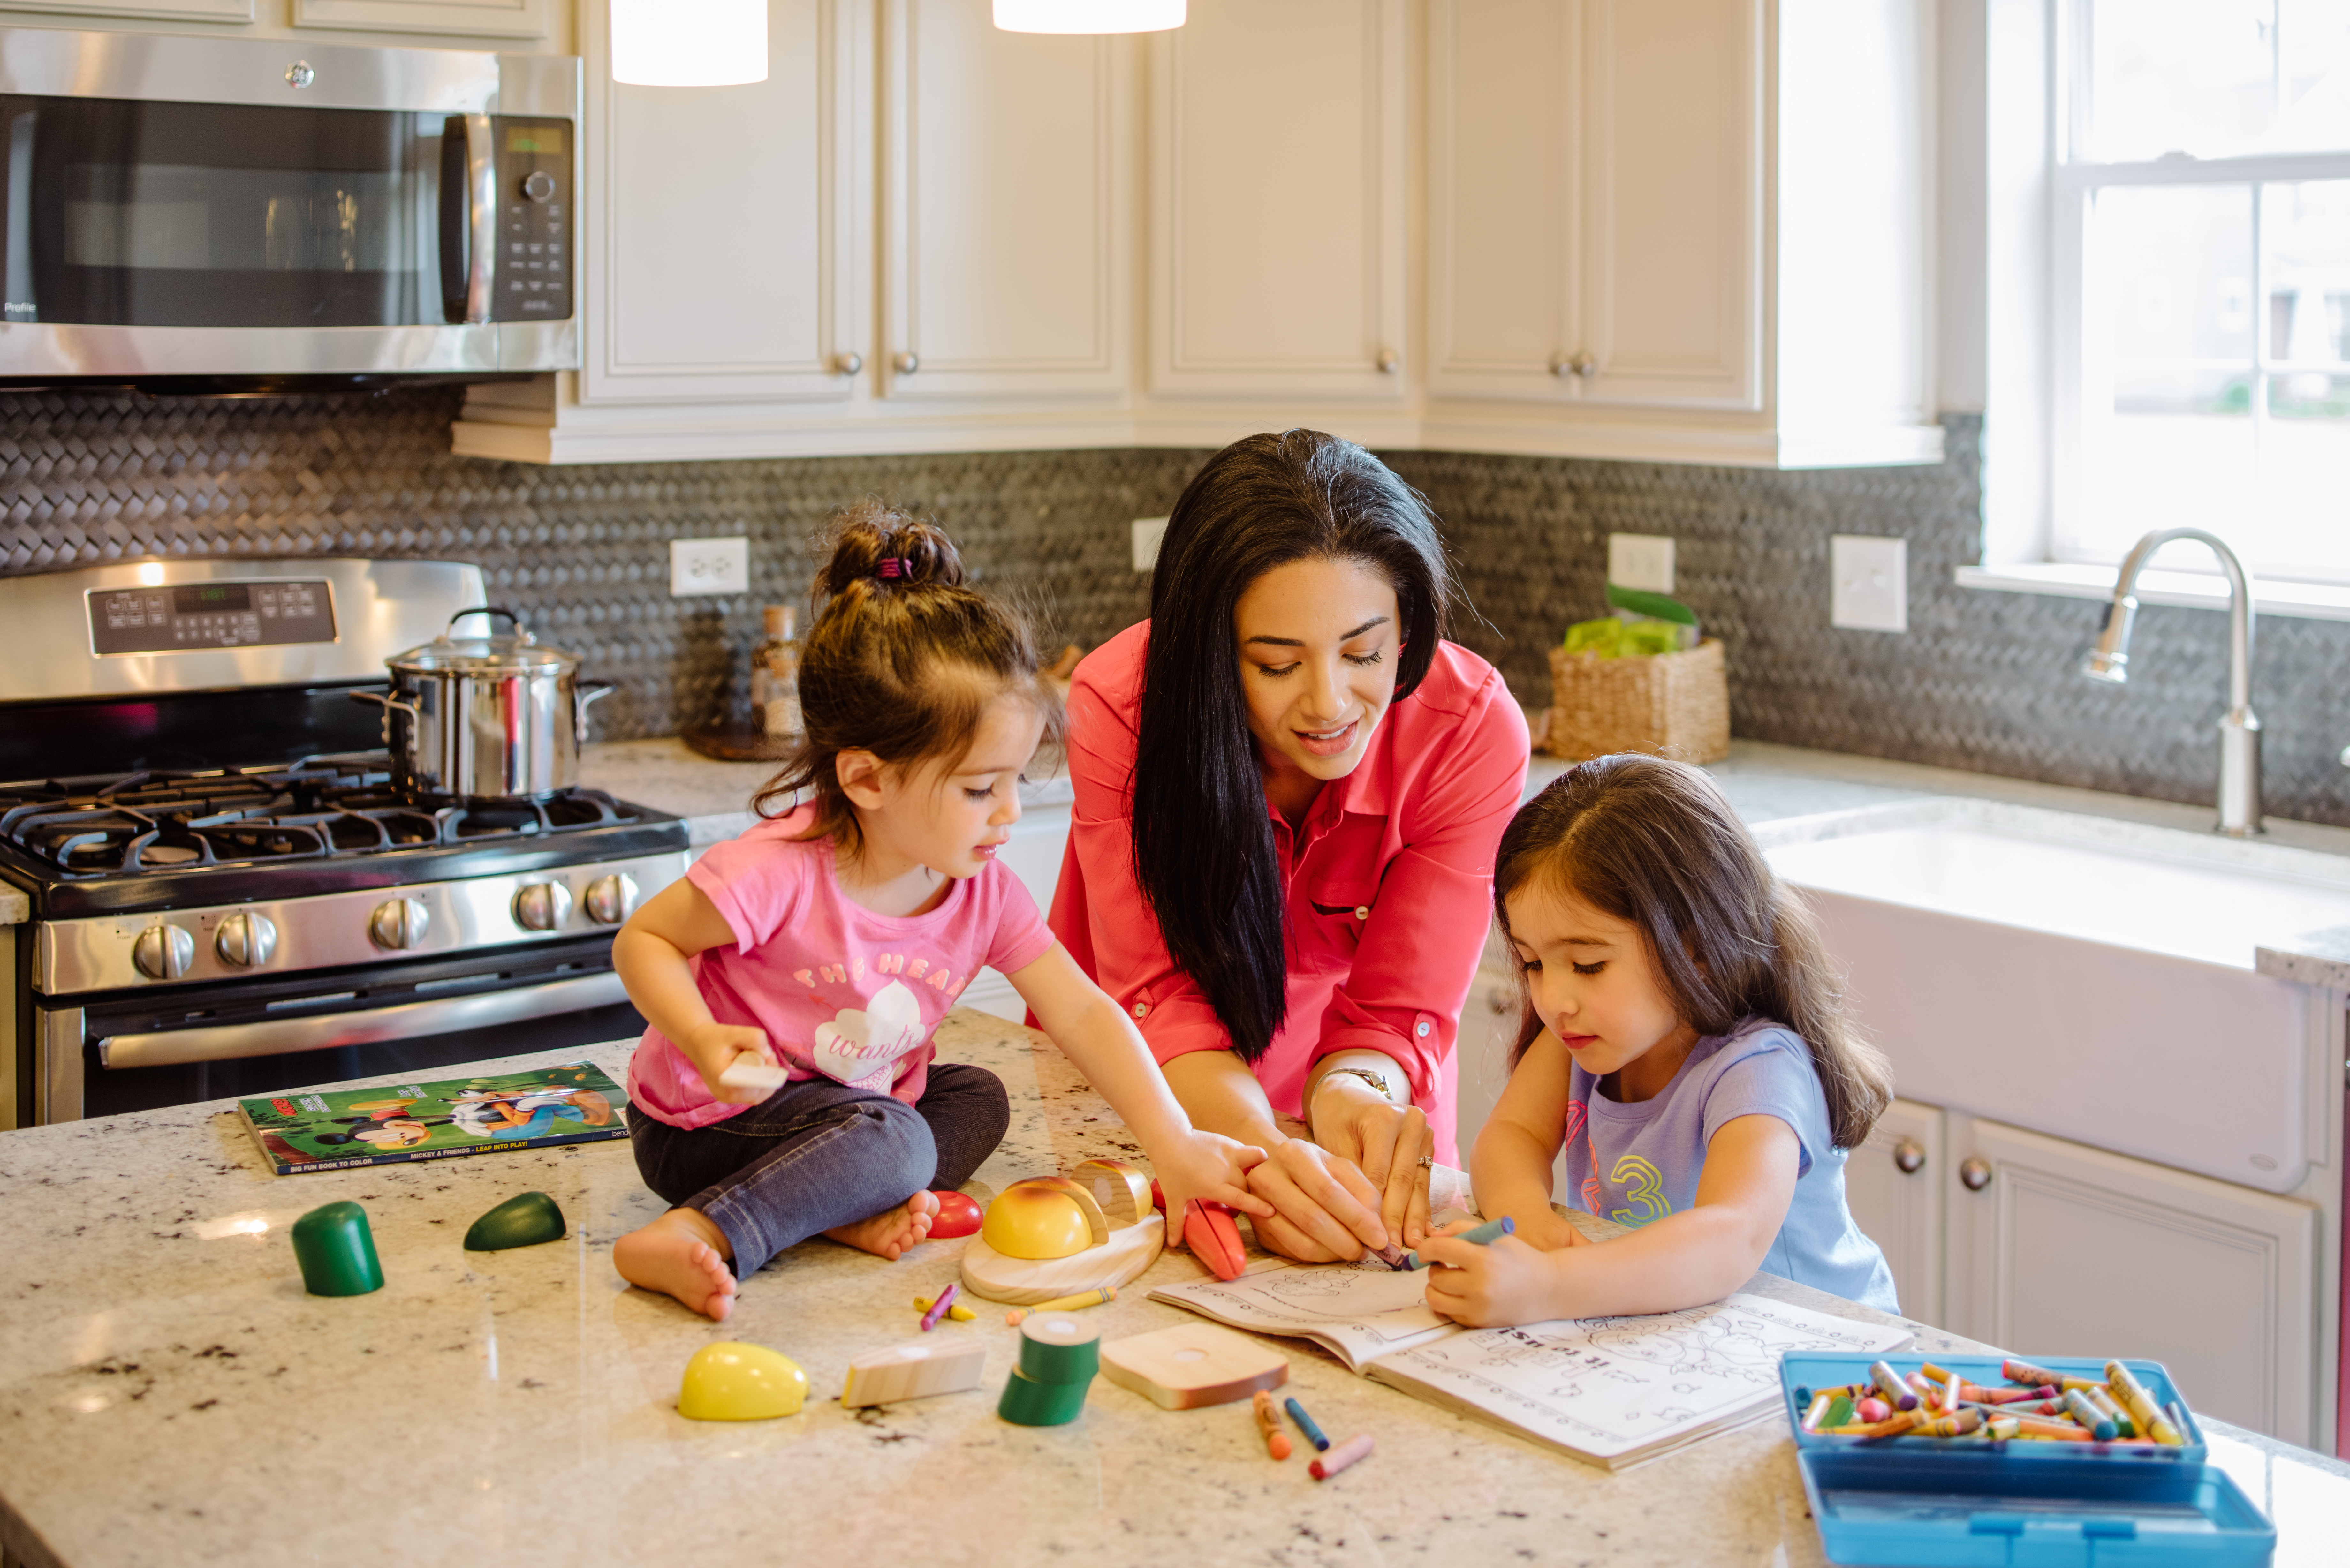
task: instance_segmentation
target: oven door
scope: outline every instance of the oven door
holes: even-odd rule
[[[572,300],[577,61],[553,61],[505,68],[528,57],[439,51],[314,48],[276,42],[183,39],[0,30],[0,382],[108,376],[164,383],[179,378],[462,376],[567,367],[577,361]]]
[[[34,997],[34,1121],[47,1124],[383,1075],[412,1075],[525,1052],[568,1048],[640,1034],[645,1027],[611,968],[609,933],[452,959],[351,968],[269,984],[243,981],[177,989],[167,997],[150,992],[104,994],[61,1003]]]

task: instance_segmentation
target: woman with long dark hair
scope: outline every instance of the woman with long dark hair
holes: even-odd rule
[[[1152,581],[1151,618],[1107,641],[1078,666],[1069,699],[1068,747],[1076,794],[1072,835],[1049,922],[1075,958],[1135,1019],[1193,1124],[1272,1151],[1249,1179],[1279,1213],[1255,1221],[1261,1241],[1310,1262],[1419,1243],[1427,1231],[1427,1160],[1455,1161],[1451,1045],[1488,927],[1487,898],[1496,841],[1522,796],[1529,743],[1524,717],[1491,666],[1441,637],[1451,583],[1434,520],[1421,498],[1362,447],[1316,431],[1296,431],[1243,439],[1211,458],[1173,507]]]

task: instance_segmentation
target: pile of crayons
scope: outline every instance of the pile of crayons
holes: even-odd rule
[[[1917,1438],[2060,1441],[2147,1447],[2183,1447],[2186,1418],[2180,1405],[2159,1407],[2141,1382],[2118,1360],[2106,1361],[2105,1381],[2051,1372],[2009,1358],[2001,1368],[2011,1387],[1982,1387],[1929,1362],[1905,1378],[1884,1360],[1872,1364],[1869,1382],[1816,1390],[1796,1389],[1797,1402],[1804,1407],[1803,1430],[1815,1434],[1868,1438]]]

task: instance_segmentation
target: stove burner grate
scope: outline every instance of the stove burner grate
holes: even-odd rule
[[[544,802],[425,806],[406,802],[392,792],[388,757],[374,755],[311,758],[292,766],[211,772],[149,772],[0,784],[0,835],[72,878],[307,858],[362,856],[407,848],[461,845],[629,823],[638,818],[603,792],[581,789]]]

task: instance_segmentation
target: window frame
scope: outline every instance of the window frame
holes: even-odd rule
[[[2051,338],[2049,511],[2043,558],[2054,567],[2113,567],[2128,547],[2099,552],[2072,547],[2085,504],[2086,379],[2097,350],[2088,339],[2095,322],[2089,301],[2089,213],[2099,191],[2124,186],[2219,186],[2249,188],[2251,212],[2253,354],[2251,363],[2254,443],[2272,417],[2267,411],[2270,376],[2316,367],[2272,358],[2267,324],[2268,262],[2262,233],[2263,184],[2311,181],[2350,181],[2350,150],[2203,158],[2174,151],[2150,160],[2099,161],[2074,155],[2085,140],[2093,79],[2090,0],[2055,0],[2049,77],[2050,308]],[[2271,583],[2350,584],[2350,569],[2263,562],[2259,575]],[[2180,556],[2174,569],[2199,576],[2220,575],[2217,560],[2199,551]],[[2334,374],[2350,376],[2350,359],[2328,365]],[[2215,518],[2211,532],[2228,533]]]

